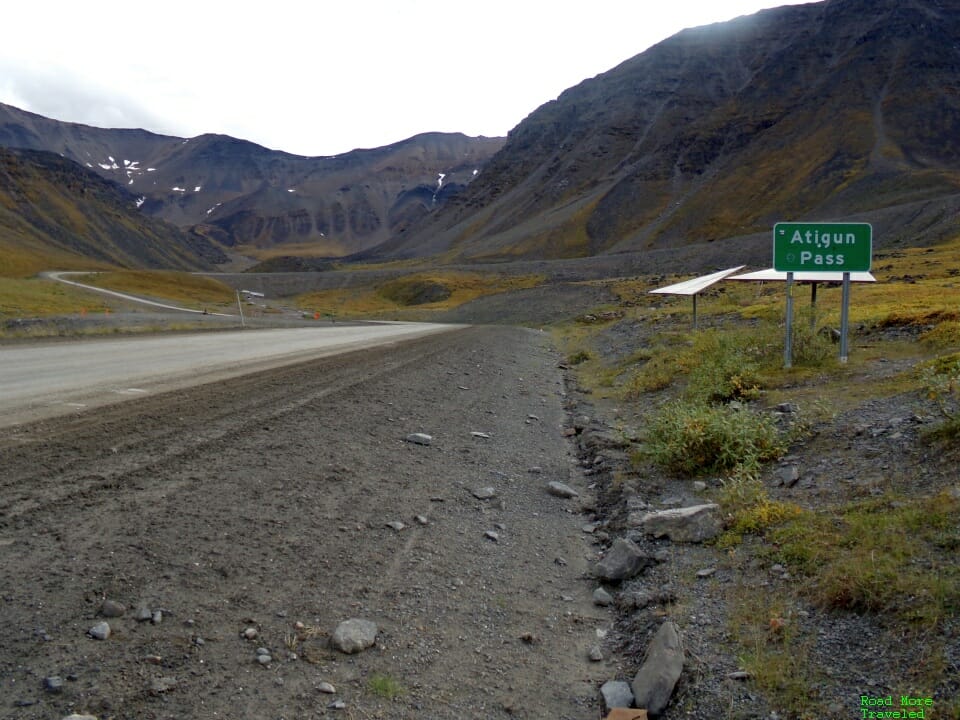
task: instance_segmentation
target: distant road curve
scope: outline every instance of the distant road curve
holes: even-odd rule
[[[164,309],[197,314],[206,314],[224,317],[236,317],[235,315],[220,313],[215,313],[162,303],[135,296],[66,279],[64,276],[73,275],[86,275],[91,273],[87,271],[49,271],[40,273],[40,276],[77,287],[126,300]]]
[[[189,334],[177,334],[71,341],[54,341],[0,347],[0,428],[117,402],[151,393],[184,388],[322,357],[408,340],[459,328],[463,326],[422,323],[383,323],[366,325],[229,331]]]

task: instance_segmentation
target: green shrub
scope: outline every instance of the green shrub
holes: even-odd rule
[[[920,373],[921,382],[928,399],[935,401],[945,421],[930,432],[931,436],[949,440],[960,435],[960,361],[955,354],[938,360],[922,369]]]
[[[712,402],[722,402],[738,399],[752,399],[759,395],[759,365],[757,361],[756,346],[749,333],[724,332],[711,330],[698,334],[695,339],[689,360],[690,369],[685,394],[688,399]]]
[[[717,406],[679,401],[667,404],[660,410],[651,423],[647,440],[647,450],[654,461],[672,471],[690,475],[705,473],[724,473],[745,477],[757,477],[763,462],[779,457],[786,450],[786,442],[771,417],[759,414],[748,408],[728,405]]]

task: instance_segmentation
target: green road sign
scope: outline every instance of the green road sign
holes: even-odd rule
[[[871,266],[872,254],[872,226],[867,223],[785,223],[775,224],[773,235],[773,262],[775,270],[785,272],[818,271],[853,272],[868,272]]]

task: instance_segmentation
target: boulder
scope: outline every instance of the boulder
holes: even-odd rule
[[[716,537],[723,528],[718,504],[707,504],[645,513],[642,515],[632,514],[627,522],[645,533],[657,537],[666,537],[675,542],[684,542],[699,543]]]
[[[631,686],[634,696],[634,703],[637,707],[646,709],[648,713],[655,716],[661,714],[667,706],[684,665],[684,654],[679,632],[675,623],[668,620],[663,623],[653,637],[646,651],[644,662],[634,679]]]
[[[645,554],[637,545],[628,539],[618,538],[613,544],[602,559],[596,564],[595,573],[598,578],[609,581],[618,582],[634,577],[654,563],[654,559]]]

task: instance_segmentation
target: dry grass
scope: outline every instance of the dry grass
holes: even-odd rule
[[[432,272],[417,272],[379,285],[319,291],[297,297],[296,305],[304,310],[326,316],[368,318],[428,318],[431,313],[448,310],[483,296],[539,286],[543,281],[542,276],[506,276],[441,270]],[[435,288],[438,295],[447,295],[442,299],[422,303],[417,301],[418,291],[423,288]]]
[[[124,271],[94,273],[77,280],[86,284],[126,293],[171,301],[198,309],[205,307],[232,304],[235,300],[235,293],[232,288],[214,279],[189,273],[168,271]]]
[[[107,308],[104,299],[86,291],[54,281],[38,278],[24,279],[0,278],[0,318],[31,318],[92,312],[104,312]]]

